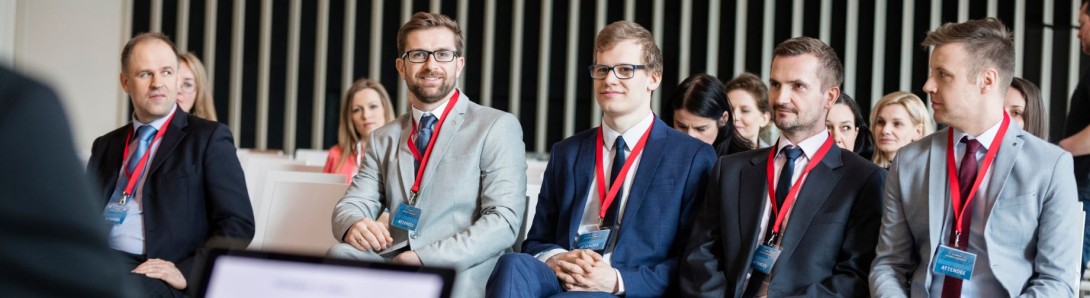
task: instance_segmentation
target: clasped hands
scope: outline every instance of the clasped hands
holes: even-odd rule
[[[343,238],[344,242],[361,251],[369,251],[378,252],[388,248],[394,243],[388,228],[384,222],[380,221],[375,221],[369,218],[364,218],[351,226]],[[410,250],[402,253],[392,259],[392,263],[419,266],[423,265],[420,259],[415,252]]]
[[[616,271],[603,258],[599,253],[590,250],[580,249],[554,255],[545,262],[554,272],[566,291],[594,291],[610,293],[616,293],[618,284]]]

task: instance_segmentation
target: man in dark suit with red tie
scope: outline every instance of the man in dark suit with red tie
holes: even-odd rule
[[[770,73],[770,100],[773,107],[775,124],[783,133],[773,147],[728,156],[719,160],[709,180],[704,207],[697,218],[686,254],[681,263],[681,285],[684,295],[698,297],[750,297],[821,296],[854,297],[867,295],[867,276],[874,253],[881,213],[880,196],[886,173],[873,163],[835,145],[824,125],[825,116],[840,94],[842,66],[834,51],[825,43],[807,36],[787,40],[776,47]]]
[[[136,282],[148,296],[181,296],[191,280],[185,276],[190,273],[198,249],[213,238],[227,238],[244,247],[254,236],[253,215],[242,170],[237,157],[231,133],[225,125],[204,120],[184,112],[176,105],[178,57],[174,46],[169,39],[159,33],[145,33],[132,38],[123,49],[120,82],[131,98],[134,109],[133,122],[94,140],[87,171],[96,177],[103,217],[110,226],[109,244],[126,260]]]

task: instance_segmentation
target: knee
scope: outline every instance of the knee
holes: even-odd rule
[[[329,248],[327,252],[327,256],[337,258],[353,258],[359,251],[355,248],[348,244],[344,243],[338,243],[333,246]]]

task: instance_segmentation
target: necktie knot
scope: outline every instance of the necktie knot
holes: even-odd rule
[[[982,145],[978,140],[974,139],[969,139],[967,136],[962,138],[961,143],[967,144],[966,145],[966,151],[967,155],[970,151],[971,152],[975,154],[982,146]]]
[[[426,114],[423,114],[420,120],[420,125],[421,129],[425,129],[429,130],[433,129],[434,126],[437,121],[437,119],[433,114],[429,113],[424,113]]]
[[[613,148],[619,152],[628,148],[627,147],[624,139],[623,136],[618,136],[616,140]]]
[[[136,133],[139,140],[146,142],[151,141],[153,137],[157,131],[153,126],[149,125],[143,125],[138,128]]]
[[[783,149],[783,151],[785,156],[789,162],[792,162],[796,160],[803,154],[803,150],[801,148],[794,146],[788,146]]]

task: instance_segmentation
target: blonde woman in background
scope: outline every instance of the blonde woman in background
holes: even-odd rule
[[[179,54],[179,68],[178,72],[179,82],[177,101],[180,107],[186,112],[207,120],[213,121],[217,121],[215,109],[205,69],[200,59],[191,53]]]
[[[934,132],[934,126],[931,115],[922,100],[917,96],[909,92],[899,91],[884,95],[872,110],[870,119],[876,144],[876,149],[873,156],[873,161],[881,167],[888,168],[900,148],[908,144]]]
[[[372,131],[394,119],[393,107],[388,93],[382,85],[375,81],[367,79],[359,79],[351,85],[342,101],[338,133],[338,143],[330,149],[323,171],[327,173],[336,173],[346,176],[346,182],[350,183],[353,176],[358,172],[362,159],[364,147]]]

